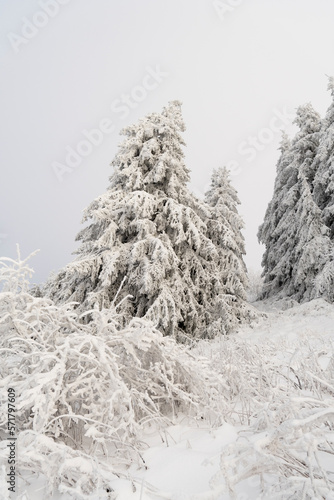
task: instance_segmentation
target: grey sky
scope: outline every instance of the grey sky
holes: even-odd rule
[[[0,0],[1,72],[1,150],[2,172],[0,199],[0,254],[15,256],[15,243],[19,242],[24,256],[37,248],[42,250],[31,263],[35,269],[34,282],[43,281],[52,270],[57,270],[72,259],[71,252],[76,248],[75,237],[80,228],[82,210],[98,195],[106,190],[111,169],[109,165],[120,141],[119,130],[153,111],[160,111],[169,100],[183,100],[183,113],[186,124],[186,162],[192,173],[191,189],[200,197],[208,187],[212,169],[226,164],[233,169],[232,181],[242,202],[240,209],[246,223],[247,266],[259,269],[262,251],[257,242],[256,233],[272,193],[281,127],[292,133],[291,114],[298,105],[310,101],[322,115],[330,103],[326,75],[334,75],[334,2],[327,0],[229,0],[217,2],[209,0],[123,0],[119,2],[111,0],[16,0],[12,2]],[[87,150],[82,142],[92,129],[97,129],[102,123],[104,132],[91,137],[97,143]],[[66,154],[78,148],[84,154],[73,160],[77,167],[66,165]],[[68,166],[60,182],[53,169],[54,162]]]

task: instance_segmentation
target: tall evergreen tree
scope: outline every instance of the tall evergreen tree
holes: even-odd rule
[[[241,231],[244,225],[237,208],[240,203],[236,191],[230,182],[228,170],[224,167],[213,171],[210,188],[204,199],[210,208],[210,218],[207,222],[207,234],[216,246],[218,253],[218,261],[214,279],[220,284],[216,299],[216,322],[211,326],[227,332],[233,329],[240,322],[250,319],[252,315],[251,310],[246,303],[246,289],[248,285],[247,272],[243,257],[245,251],[244,238]]]
[[[290,245],[284,245],[283,241],[285,236],[288,241],[293,237],[293,233],[289,235],[289,229],[293,220],[294,207],[296,200],[295,186],[297,181],[297,175],[295,170],[292,166],[291,145],[287,135],[283,133],[280,147],[281,155],[277,163],[276,176],[273,195],[272,199],[269,203],[265,214],[264,221],[260,227],[258,233],[258,240],[265,245],[265,249],[262,261],[264,281],[264,296],[267,297],[273,295],[286,286],[289,281],[291,274],[291,259],[289,253]],[[285,257],[285,265],[282,265],[281,259],[287,253]]]
[[[315,158],[313,167],[316,172],[314,183],[314,198],[319,207],[323,212],[324,221],[330,230],[331,239],[334,239],[334,78],[330,76],[328,84],[328,90],[330,90],[332,98],[332,102],[328,109],[325,117],[322,122],[320,141],[317,153]]]
[[[292,276],[293,280],[294,296],[298,301],[311,299],[320,296],[330,299],[332,295],[331,287],[326,286],[324,283],[325,276],[323,270],[327,263],[332,260],[331,251],[332,246],[329,235],[329,229],[324,225],[321,211],[314,201],[311,193],[311,189],[303,168],[300,169],[299,176],[299,180],[298,184],[299,192],[299,198],[296,207],[296,218],[299,223],[296,232],[296,238],[297,242],[294,249],[294,257],[295,263]]]
[[[159,114],[154,113],[122,131],[126,137],[113,162],[114,172],[110,179],[111,183],[107,193],[97,198],[85,211],[84,220],[92,222],[76,236],[81,242],[77,258],[50,280],[46,287],[46,293],[57,301],[78,301],[82,309],[97,307],[109,307],[117,292],[118,310],[126,322],[132,317],[144,317],[153,321],[163,333],[179,337],[205,337],[212,320],[211,313],[214,307],[218,286],[214,279],[219,253],[207,233],[206,220],[210,218],[210,210],[190,193],[187,187],[189,172],[184,163],[182,132],[185,128],[182,118],[180,102],[174,101]]]
[[[317,294],[314,285],[315,279],[319,274],[327,261],[330,250],[330,243],[327,229],[322,222],[322,215],[313,198],[314,160],[319,142],[320,117],[309,104],[298,108],[295,122],[300,129],[290,146],[285,136],[281,148],[282,152],[278,165],[273,198],[268,207],[263,225],[259,228],[258,236],[260,241],[266,245],[263,261],[265,282],[265,296],[271,296],[277,294],[284,296],[291,296],[300,301],[312,298]]]

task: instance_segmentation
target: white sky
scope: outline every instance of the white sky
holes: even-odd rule
[[[272,194],[280,135],[278,128],[285,126],[279,114],[287,115],[285,129],[293,133],[290,116],[297,106],[309,101],[323,115],[330,102],[326,75],[334,75],[334,2],[330,0],[220,0],[220,8],[211,0],[65,0],[0,0],[1,117],[0,122],[2,173],[0,188],[0,255],[15,257],[15,243],[19,242],[23,256],[38,248],[42,251],[31,262],[35,270],[34,282],[43,281],[52,270],[57,270],[72,259],[71,253],[77,246],[74,239],[81,226],[82,210],[97,196],[106,190],[112,169],[109,165],[117,150],[120,129],[153,111],[159,112],[169,100],[177,99],[183,101],[183,113],[186,126],[186,162],[192,173],[191,189],[200,196],[207,190],[213,168],[237,162],[232,179],[242,203],[240,211],[245,221],[246,263],[251,268],[260,268],[262,250],[257,242],[256,233]],[[66,147],[76,149],[79,142],[86,139],[82,131],[96,129],[103,118],[110,118],[115,130],[103,136],[103,143],[93,149],[72,172],[63,175],[63,182],[59,182],[52,167],[53,162],[65,163]],[[125,94],[135,96],[122,112],[110,106]],[[155,85],[148,71],[158,67],[164,75]],[[137,89],[144,83],[150,90]],[[42,4],[51,14],[43,14]],[[257,143],[250,144],[255,136]]]

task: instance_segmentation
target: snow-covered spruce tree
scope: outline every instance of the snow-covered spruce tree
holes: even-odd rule
[[[296,215],[299,225],[296,234],[297,243],[294,250],[295,258],[295,265],[293,271],[293,284],[295,291],[294,298],[299,301],[304,300],[309,300],[318,296],[322,296],[331,300],[333,299],[333,282],[334,274],[332,250],[332,245],[329,235],[329,229],[324,225],[321,211],[315,203],[311,193],[311,189],[302,167],[299,173],[299,187],[300,197],[297,203],[296,210]],[[327,281],[331,275],[331,280]]]
[[[294,249],[295,259],[295,265],[293,269],[293,284],[296,291],[295,296],[296,300],[308,300],[320,295],[331,300],[333,294],[332,287],[325,284],[327,272],[331,270],[328,266],[332,259],[332,246],[329,236],[329,231],[323,222],[323,216],[313,197],[313,181],[315,176],[314,159],[319,145],[320,129],[319,115],[309,105],[298,108],[296,122],[300,129],[308,134],[298,141],[297,159],[299,163],[298,178],[298,188],[299,196],[296,206],[296,237],[297,243]],[[325,265],[327,270],[323,272]]]
[[[215,278],[217,286],[215,321],[211,327],[227,332],[235,327],[237,323],[250,318],[250,309],[246,301],[246,289],[248,285],[247,272],[243,257],[245,253],[244,238],[241,232],[244,225],[236,207],[240,204],[236,191],[230,182],[228,170],[224,167],[213,171],[210,190],[206,193],[205,200],[210,209],[210,218],[207,222],[207,234],[216,246],[218,254],[218,259]]]
[[[82,242],[76,260],[65,267],[46,286],[46,293],[58,302],[78,301],[81,309],[109,307],[117,292],[118,311],[127,323],[132,317],[143,317],[152,321],[164,334],[173,335],[181,340],[187,337],[204,337],[211,322],[211,315],[216,293],[214,279],[218,254],[215,246],[207,235],[206,221],[211,215],[206,205],[195,198],[188,190],[189,172],[184,163],[183,140],[180,134],[185,129],[181,114],[181,104],[174,100],[160,114],[154,113],[122,131],[126,138],[112,163],[114,170],[107,193],[99,197],[86,209],[83,221],[93,221],[80,232],[76,238]]]
[[[330,256],[330,243],[327,229],[322,221],[322,215],[312,196],[312,181],[315,175],[313,168],[315,156],[319,141],[320,117],[309,104],[298,108],[295,122],[300,129],[290,146],[284,136],[281,149],[282,153],[278,163],[277,173],[273,198],[268,207],[264,222],[260,228],[258,235],[260,242],[264,243],[266,248],[262,263],[264,268],[265,286],[265,296],[271,296],[277,294],[281,296],[292,296],[298,301],[310,299],[316,295],[314,284],[315,279],[322,270]],[[326,296],[326,291],[320,292],[320,285],[317,293]]]
[[[316,172],[314,183],[314,198],[319,207],[323,212],[324,221],[330,229],[330,236],[334,241],[334,77],[329,77],[328,88],[331,93],[333,99],[331,104],[327,111],[325,118],[322,120],[322,124],[319,145],[313,167]]]
[[[297,174],[295,170],[291,165],[292,161],[291,151],[290,153],[291,144],[287,135],[283,131],[280,147],[281,154],[277,164],[275,182],[273,196],[268,205],[263,222],[258,231],[258,240],[265,245],[265,250],[262,259],[264,282],[264,289],[263,296],[267,297],[276,293],[287,283],[290,277],[291,271],[290,255],[287,255],[285,266],[279,266],[283,253],[282,242],[284,235],[288,237],[289,222],[293,221],[293,216],[296,200],[295,187],[297,180]],[[282,221],[286,220],[286,228],[282,227]],[[287,245],[285,254],[289,251],[291,246]]]

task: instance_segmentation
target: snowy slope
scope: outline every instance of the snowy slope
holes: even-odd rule
[[[238,333],[241,337],[257,340],[261,337],[267,337],[268,340],[280,337],[297,339],[301,336],[310,334],[312,336],[320,337],[334,334],[334,306],[322,299],[316,299],[310,302],[300,304],[290,299],[286,299],[277,301],[268,299],[270,300],[261,301],[254,304],[258,309],[265,312],[269,316],[261,324],[257,326],[255,331],[251,328],[245,328]]]
[[[224,425],[215,428],[214,422],[195,422],[180,414],[176,422],[163,432],[148,428],[142,437],[147,448],[142,454],[147,469],[130,468],[122,478],[111,477],[110,485],[114,492],[94,497],[127,500],[167,499],[172,500],[223,500],[233,498],[239,500],[303,498],[319,498],[334,499],[334,454],[334,365],[333,361],[334,307],[320,298],[311,302],[300,305],[287,301],[261,301],[255,305],[267,314],[255,327],[245,327],[235,335],[209,342],[202,341],[196,349],[210,358],[213,367],[230,381],[229,403],[231,410]],[[20,491],[25,494],[16,498],[38,500],[43,498],[43,481],[26,477],[31,484],[21,482]],[[67,496],[55,495],[54,500],[64,500]],[[224,473],[230,482],[228,487]]]

